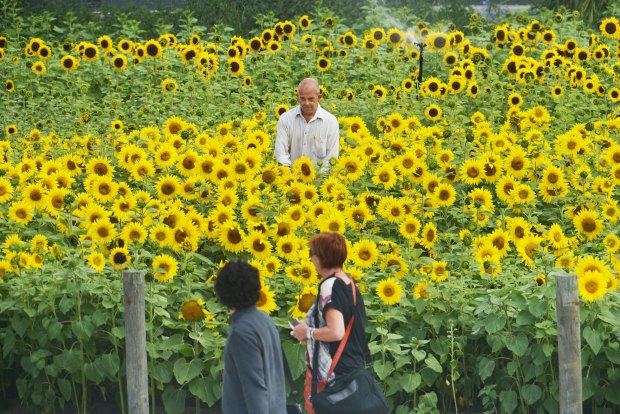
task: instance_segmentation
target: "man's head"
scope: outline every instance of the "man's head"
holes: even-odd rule
[[[246,308],[255,305],[260,296],[261,284],[258,271],[256,268],[244,262],[229,262],[219,271],[215,283],[215,290],[220,302],[228,308],[237,310]]]
[[[317,110],[321,96],[320,86],[317,80],[313,78],[306,78],[301,81],[298,87],[297,98],[304,116],[314,116]]]

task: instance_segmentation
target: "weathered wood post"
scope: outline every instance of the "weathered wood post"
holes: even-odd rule
[[[566,414],[582,414],[582,377],[581,366],[579,301],[576,275],[572,274],[554,272],[557,286],[556,299],[558,334],[558,352],[560,407],[559,412]]]
[[[144,271],[123,271],[123,279],[125,318],[126,371],[128,407],[129,414],[148,414],[149,410],[148,395],[148,379],[146,346],[144,276]]]

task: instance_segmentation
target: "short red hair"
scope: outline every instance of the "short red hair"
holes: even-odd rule
[[[310,242],[311,255],[316,255],[320,261],[322,266],[327,269],[342,267],[347,257],[347,247],[345,238],[341,234],[334,232],[322,232],[310,238]]]

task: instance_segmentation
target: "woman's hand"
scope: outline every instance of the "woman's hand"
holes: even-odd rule
[[[308,327],[305,321],[300,321],[291,331],[291,336],[292,336],[299,341],[306,344],[307,340],[306,338]]]

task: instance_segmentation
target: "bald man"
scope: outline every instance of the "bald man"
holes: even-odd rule
[[[299,105],[282,114],[278,122],[275,146],[275,155],[277,162],[285,166],[292,166],[295,160],[303,156],[309,157],[322,174],[329,171],[329,159],[339,157],[339,126],[336,117],[321,107],[319,102],[322,96],[318,80],[311,78],[306,78],[299,83],[297,97]]]

